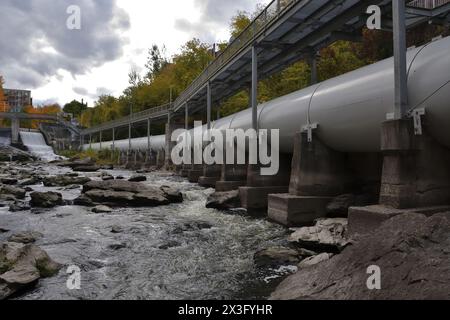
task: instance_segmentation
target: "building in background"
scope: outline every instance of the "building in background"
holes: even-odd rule
[[[10,112],[21,112],[23,108],[29,105],[32,105],[31,91],[27,90],[11,89],[4,89],[4,92],[9,109]]]

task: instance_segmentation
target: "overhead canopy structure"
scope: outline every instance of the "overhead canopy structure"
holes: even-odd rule
[[[252,81],[252,72],[256,66],[254,62],[252,71],[252,59],[257,58],[256,68],[259,79],[267,77],[302,59],[314,56],[318,50],[338,40],[347,40],[358,41],[367,22],[367,8],[372,5],[379,5],[383,18],[382,29],[392,30],[392,0],[273,0],[237,38],[233,40],[186,90],[182,92],[173,104],[155,108],[95,127],[83,131],[82,135],[91,135],[106,130],[148,121],[148,119],[163,119],[170,118],[170,113],[185,112],[193,113],[203,109],[210,109],[212,105],[232,96],[243,89],[250,88]],[[407,5],[405,15],[406,28],[411,28],[425,22],[445,24],[450,21],[450,0],[418,0],[414,1],[405,1]]]

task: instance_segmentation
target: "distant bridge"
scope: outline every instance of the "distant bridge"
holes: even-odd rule
[[[20,121],[23,120],[28,120],[49,121],[57,123],[63,126],[69,130],[77,135],[81,135],[81,131],[74,125],[69,121],[66,120],[63,113],[53,114],[41,114],[18,112],[0,112],[0,119],[7,119],[11,120],[11,130],[12,132],[11,137],[12,137],[11,141],[14,143],[19,141]]]

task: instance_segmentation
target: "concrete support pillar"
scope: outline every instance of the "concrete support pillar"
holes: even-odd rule
[[[224,192],[228,191],[237,190],[241,187],[246,186],[247,182],[247,173],[248,165],[244,164],[237,164],[237,153],[235,149],[235,155],[234,164],[226,164],[222,165],[221,170],[221,176],[220,180],[216,184],[216,192]],[[226,160],[226,150],[224,147],[224,157]]]
[[[176,144],[176,142],[172,142],[171,139],[172,134],[175,130],[183,128],[183,125],[171,123],[170,122],[166,124],[166,136],[165,157],[165,164],[164,166],[166,170],[170,170],[173,169],[173,165],[171,157],[171,153],[173,148]]]
[[[11,121],[11,132],[12,132],[11,136],[11,140],[13,144],[15,144],[19,143],[20,121],[20,119],[14,118]]]
[[[132,148],[132,125],[133,124],[129,123],[128,130],[128,151],[131,152]]]
[[[92,134],[90,134],[89,137],[89,141],[90,149],[92,149]]]
[[[383,166],[381,188],[379,200],[379,205],[349,208],[349,236],[354,236],[372,231],[379,227],[384,221],[401,214],[413,212],[429,215],[439,212],[450,211],[450,149],[441,145],[428,134],[428,130],[424,127],[422,135],[416,135],[412,119],[401,119],[384,122],[382,126],[382,138]]]
[[[102,150],[102,143],[103,141],[102,132],[101,130],[99,134],[100,146],[100,150]]]
[[[413,122],[409,119],[384,122],[382,126],[382,149],[384,156],[381,191],[380,196],[380,204],[399,209],[444,205],[450,205],[450,150],[440,145],[425,132],[421,135],[415,135]]]
[[[147,150],[150,154],[151,152],[151,121],[150,117],[147,121]]]
[[[270,194],[279,194],[288,192],[289,187],[290,167],[292,156],[288,154],[280,154],[280,166],[278,174],[271,176],[262,176],[260,171],[262,166],[258,165],[248,165],[247,172],[247,185],[239,188],[241,200],[241,206],[246,209],[251,214],[267,214],[268,200]]]
[[[165,154],[165,150],[159,150],[157,151],[156,164],[157,168],[163,168],[165,165],[166,158]]]
[[[292,168],[289,189],[289,193],[274,195],[269,196],[268,214],[270,219],[277,222],[288,226],[308,224],[312,222],[316,219],[326,215],[326,207],[333,198],[344,193],[348,184],[348,177],[346,169],[346,158],[345,154],[332,150],[324,144],[315,136],[312,142],[308,143],[308,138],[306,133],[299,133],[295,135],[294,146],[294,153],[292,161]]]
[[[115,135],[116,137],[115,132],[115,128],[113,128],[112,131],[112,150],[114,155],[115,149],[116,151],[115,144]]]

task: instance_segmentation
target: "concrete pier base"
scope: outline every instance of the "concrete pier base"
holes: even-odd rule
[[[216,192],[226,192],[236,190],[247,185],[247,165],[240,165],[234,164],[236,165],[222,165],[221,170],[221,175],[220,179],[216,184]]]
[[[278,174],[271,176],[265,176],[261,175],[261,166],[257,165],[249,165],[247,171],[247,186],[239,188],[241,200],[241,206],[246,209],[250,214],[260,213],[266,215],[267,213],[269,194],[279,194],[288,192],[289,188],[289,183],[291,163],[292,156],[286,154],[280,154],[280,165]]]
[[[213,188],[215,187],[217,182],[221,179],[221,165],[205,165],[203,168],[203,175],[200,177],[198,182],[201,186],[209,188]]]
[[[246,183],[245,179],[244,181],[217,181],[215,187],[217,192],[226,192],[230,191],[237,190],[241,187],[245,187]]]
[[[201,176],[203,176],[203,172],[204,173],[202,165],[193,165],[191,170],[189,170],[188,174],[188,178],[189,182],[194,183],[198,183]]]
[[[241,202],[241,206],[246,209],[251,214],[259,213],[262,215],[266,213],[268,207],[268,203],[269,195],[274,194],[286,193],[288,190],[288,186],[281,186],[279,187],[240,187],[239,190]]]
[[[165,151],[163,150],[159,150],[157,153],[156,160],[156,164],[157,168],[161,169],[162,168],[165,166],[166,159],[165,158]]]
[[[269,206],[268,210],[269,214],[269,219],[278,223],[289,227],[298,226],[310,225],[313,221],[326,215],[326,207],[333,198],[331,197],[319,197],[297,196],[289,194],[271,194],[269,197]]]

